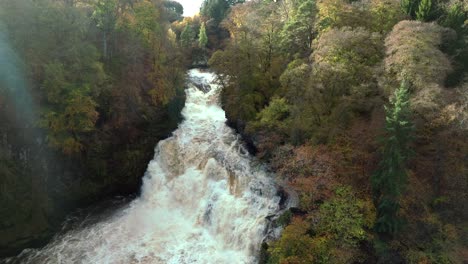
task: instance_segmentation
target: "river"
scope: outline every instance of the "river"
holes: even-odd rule
[[[170,138],[162,141],[156,146],[154,158],[149,164],[143,180],[141,195],[129,204],[97,223],[72,230],[56,237],[43,249],[23,251],[20,258],[9,260],[5,263],[86,263],[119,264],[142,263],[180,264],[190,263],[211,264],[233,263],[237,264],[257,262],[261,244],[267,235],[269,217],[278,213],[280,200],[275,183],[270,175],[257,165],[253,165],[252,159],[244,147],[238,135],[226,125],[225,113],[220,106],[219,99],[221,87],[215,83],[215,74],[195,69],[188,71],[187,99],[183,112],[184,120]]]

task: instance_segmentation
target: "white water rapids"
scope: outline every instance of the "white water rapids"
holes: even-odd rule
[[[187,99],[183,112],[184,120],[170,138],[160,142],[157,147],[154,159],[150,162],[143,181],[142,194],[128,206],[102,222],[78,230],[74,230],[57,237],[43,249],[29,252],[26,263],[107,263],[111,264],[148,263],[173,263],[228,264],[255,263],[268,223],[266,217],[278,212],[280,198],[276,196],[277,190],[271,178],[261,169],[253,166],[248,153],[238,141],[238,137],[225,123],[225,113],[219,105],[220,87],[215,84],[215,75],[197,70],[190,70],[189,75],[190,82],[186,91]],[[208,89],[204,92],[194,86],[198,82],[204,83]]]

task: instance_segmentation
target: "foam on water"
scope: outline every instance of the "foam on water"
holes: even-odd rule
[[[238,141],[238,136],[225,125],[225,114],[218,103],[220,88],[215,82],[215,75],[197,70],[190,70],[189,75],[190,82],[186,91],[187,99],[183,112],[184,120],[170,138],[160,142],[156,148],[155,158],[149,163],[143,183],[141,196],[131,203],[128,207],[117,212],[107,220],[79,230],[74,230],[56,238],[42,250],[30,250],[22,255],[27,263],[161,263],[196,263],[206,264],[213,263],[255,263],[267,224],[266,217],[277,212],[280,198],[276,196],[275,185],[265,172],[252,166],[247,152]],[[207,93],[196,88],[194,83],[209,84]]]

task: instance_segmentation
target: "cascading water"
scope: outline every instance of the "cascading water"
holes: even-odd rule
[[[274,183],[262,169],[252,166],[249,155],[238,141],[238,136],[225,125],[225,114],[218,102],[220,87],[216,85],[214,75],[196,70],[190,70],[189,75],[191,81],[186,91],[187,99],[183,114],[185,119],[171,137],[159,143],[153,160],[149,163],[142,187],[142,195],[127,207],[102,222],[58,236],[44,249],[28,251],[21,259],[27,263],[117,263],[121,264],[138,263],[198,263],[202,264],[243,263],[255,263],[268,224],[267,217],[278,212],[280,200]]]

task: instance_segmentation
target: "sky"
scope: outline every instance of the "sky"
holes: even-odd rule
[[[184,9],[184,16],[192,16],[198,13],[203,0],[176,0],[183,5]]]

